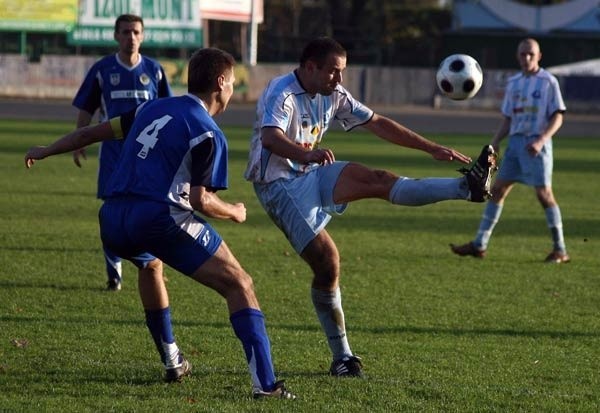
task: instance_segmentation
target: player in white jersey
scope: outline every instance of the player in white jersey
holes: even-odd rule
[[[144,30],[143,19],[137,15],[125,14],[118,17],[115,22],[114,37],[120,47],[116,54],[106,56],[94,63],[86,75],[73,101],[73,105],[79,109],[77,123],[78,128],[89,125],[95,112],[99,110],[99,121],[103,121],[120,115],[134,109],[143,102],[172,95],[168,82],[163,69],[158,62],[140,54],[139,50],[144,38]],[[111,140],[102,143],[99,158],[97,197],[102,199],[109,179],[113,171],[121,150],[122,142],[118,140]],[[104,251],[107,276],[107,290],[112,291],[120,290],[122,282],[122,270],[121,259],[111,251],[104,247]],[[81,166],[80,157],[85,157],[84,148],[73,153],[75,164]]]
[[[231,55],[219,49],[210,48],[197,51],[190,60],[188,74],[188,95],[166,98],[147,103],[139,108],[132,125],[128,125],[129,113],[95,126],[76,130],[49,146],[31,148],[25,158],[26,167],[31,167],[35,160],[77,148],[83,145],[121,135],[129,129],[121,155],[106,189],[104,202],[99,214],[102,240],[110,248],[136,265],[145,281],[140,283],[140,294],[146,314],[146,322],[165,367],[165,380],[178,381],[191,372],[191,366],[178,349],[172,330],[168,295],[162,280],[162,261],[218,293],[226,299],[232,328],[242,344],[252,379],[254,398],[273,397],[287,399],[296,397],[285,388],[283,381],[276,381],[264,317],[254,292],[252,279],[240,265],[218,233],[194,210],[214,219],[226,219],[240,223],[246,220],[246,209],[243,203],[229,203],[222,200],[215,192],[227,188],[227,139],[212,118],[225,110],[233,93],[235,61]]]
[[[509,79],[501,109],[503,120],[492,140],[491,145],[497,150],[502,139],[510,135],[507,148],[492,190],[492,197],[484,210],[477,234],[474,240],[462,245],[451,245],[452,252],[462,256],[484,257],[494,228],[500,218],[504,203],[514,184],[518,182],[534,187],[537,197],[545,212],[547,224],[550,229],[553,242],[553,250],[544,258],[547,263],[565,263],[570,261],[564,239],[561,212],[552,190],[553,154],[552,138],[562,125],[563,114],[566,110],[557,79],[538,65],[542,55],[537,41],[528,37],[519,43],[517,51],[517,59],[522,71]]]
[[[351,351],[346,334],[339,284],[340,274],[340,261],[337,247],[325,228],[333,212],[342,213],[348,202],[366,198],[379,198],[395,204],[416,206],[452,199],[459,199],[483,202],[489,190],[491,173],[495,159],[490,147],[485,147],[475,165],[462,178],[442,178],[412,179],[381,170],[373,170],[357,163],[336,161],[332,150],[319,146],[332,121],[338,121],[346,131],[359,125],[391,143],[424,151],[438,160],[470,163],[470,158],[454,150],[430,141],[390,119],[379,115],[358,101],[341,85],[343,72],[346,66],[346,50],[331,38],[319,38],[310,42],[303,51],[298,68],[293,72],[274,79],[268,84],[257,105],[257,119],[251,143],[250,157],[245,177],[254,183],[255,191],[263,207],[274,222],[285,234],[298,254],[305,260],[313,271],[312,294],[313,304],[327,338],[333,359],[329,373],[336,376],[362,376],[362,361]]]

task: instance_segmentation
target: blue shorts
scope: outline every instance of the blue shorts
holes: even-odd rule
[[[509,181],[519,182],[530,186],[541,187],[550,187],[552,184],[553,162],[553,148],[551,139],[547,141],[539,154],[533,157],[527,150],[527,145],[538,138],[537,136],[526,137],[521,135],[514,135],[509,138],[509,142],[501,163],[497,178]]]
[[[118,255],[133,262],[138,268],[143,268],[155,257],[184,274],[190,276],[207,260],[216,252],[222,241],[221,237],[210,225],[190,211],[171,209],[167,204],[153,201],[128,199],[109,199],[104,202],[99,213],[101,236],[104,245]]]
[[[254,184],[255,191],[261,204],[273,221],[284,233],[298,254],[301,254],[304,249],[326,225],[331,218],[330,212],[340,214],[346,209],[347,204],[335,204],[333,200],[333,191],[341,172],[348,162],[334,162],[292,179],[279,179],[267,184]]]

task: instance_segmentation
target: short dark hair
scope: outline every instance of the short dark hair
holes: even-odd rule
[[[346,51],[344,47],[334,39],[327,37],[319,37],[309,42],[305,47],[300,58],[300,66],[304,66],[307,61],[311,60],[316,62],[318,67],[321,68],[325,63],[328,57],[332,54],[338,56],[346,57]]]
[[[188,69],[188,93],[205,93],[210,92],[214,89],[217,78],[229,70],[233,70],[235,64],[235,60],[232,55],[218,48],[204,48],[196,51],[189,60]]]
[[[142,26],[143,29],[144,27],[144,23],[142,17],[136,15],[130,14],[121,14],[116,20],[114,29],[115,33],[119,33],[119,26],[121,22],[125,22],[129,23],[136,22],[140,22]]]

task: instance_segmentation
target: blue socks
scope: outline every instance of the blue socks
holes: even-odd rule
[[[176,364],[178,360],[179,350],[176,345],[174,336],[172,331],[172,327],[170,315],[170,307],[165,307],[167,308],[156,310],[145,310],[146,320],[146,324],[154,341],[163,363],[167,367],[174,363]]]
[[[248,364],[254,388],[266,391],[270,391],[274,388],[275,380],[274,368],[271,357],[270,344],[265,325],[264,316],[260,310],[250,308],[246,308],[238,311],[230,315],[230,321],[236,335],[242,343]]]

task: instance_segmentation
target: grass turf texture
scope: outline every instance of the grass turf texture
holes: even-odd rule
[[[598,287],[598,211],[600,140],[562,137],[555,139],[555,191],[563,212],[567,245],[573,261],[565,266],[546,265],[541,262],[552,247],[544,216],[531,189],[517,185],[509,198],[486,259],[460,258],[451,254],[447,244],[467,242],[474,235],[483,206],[455,200],[419,208],[397,207],[376,199],[353,203],[343,216],[334,218],[328,229],[338,244],[342,258],[342,288],[349,336],[353,350],[363,357],[367,380],[340,380],[327,376],[330,354],[310,302],[308,267],[295,255],[282,234],[271,224],[241,175],[245,166],[249,129],[226,128],[230,141],[230,190],[221,194],[227,201],[245,201],[249,216],[245,224],[211,221],[253,277],[271,337],[274,359],[279,375],[300,398],[294,402],[250,400],[250,380],[240,346],[230,326],[224,301],[215,293],[167,267],[167,273],[175,333],[179,345],[194,365],[194,375],[177,386],[161,383],[162,369],[144,322],[133,265],[124,264],[124,289],[119,293],[106,293],[96,214],[100,203],[94,197],[98,150],[93,147],[82,170],[75,167],[69,154],[41,161],[31,170],[24,169],[23,158],[28,146],[50,142],[73,126],[65,123],[0,121],[0,232],[0,390],[0,411],[50,411],[73,412],[116,411],[156,412],[325,411],[474,411],[597,411],[599,406],[600,291]],[[437,162],[421,152],[395,147],[359,132],[331,132],[326,141],[340,159],[355,160],[411,177],[456,176],[457,165]],[[434,136],[436,140],[476,157],[488,136]]]

